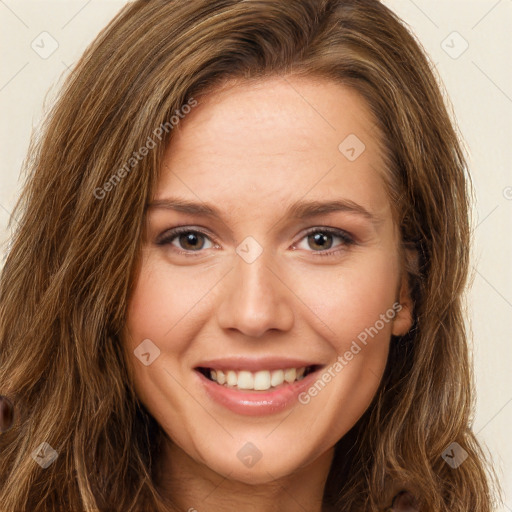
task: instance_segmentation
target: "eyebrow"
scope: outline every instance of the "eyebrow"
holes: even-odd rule
[[[344,212],[358,215],[363,217],[374,224],[379,224],[383,219],[374,213],[372,213],[359,204],[347,199],[339,199],[330,201],[306,200],[299,200],[288,207],[284,214],[285,217],[303,220],[310,218],[335,212]],[[177,211],[187,214],[204,216],[222,220],[222,214],[215,206],[202,202],[195,202],[180,198],[164,198],[166,199],[155,200],[148,204],[148,209],[165,209]]]

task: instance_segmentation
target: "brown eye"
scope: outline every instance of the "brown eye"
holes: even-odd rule
[[[182,247],[187,250],[194,250],[201,249],[204,245],[204,239],[203,235],[195,232],[191,232],[184,234],[180,234],[177,238],[181,246]]]
[[[308,241],[311,247],[317,246],[321,250],[323,250],[331,248],[333,235],[328,233],[321,232],[317,232],[312,235],[308,235]]]
[[[346,232],[342,230],[331,228],[315,228],[306,233],[306,234],[301,241],[306,239],[306,245],[305,249],[318,255],[326,255],[324,256],[334,255],[339,252],[345,250],[347,247],[355,244],[354,239]],[[334,240],[339,239],[341,242],[336,244]],[[326,252],[334,246],[334,250]],[[297,248],[305,248],[298,245]]]
[[[213,247],[210,237],[207,234],[200,231],[185,227],[179,227],[166,232],[156,241],[157,245],[162,246],[170,246],[172,250],[181,254],[194,253],[200,253],[202,249],[208,249]]]

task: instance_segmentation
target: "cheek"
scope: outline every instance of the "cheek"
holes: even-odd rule
[[[150,254],[144,260],[133,292],[128,305],[126,327],[128,338],[135,347],[145,338],[153,338],[165,352],[179,355],[187,349],[188,341],[199,322],[194,320],[202,306],[202,301],[207,300],[208,291],[212,289],[218,280],[217,272],[206,269],[200,270],[198,266],[183,266],[171,272],[169,264]]]
[[[391,333],[392,321],[397,314],[393,307],[397,298],[396,294],[399,277],[398,258],[392,247],[388,248],[383,247],[373,252],[354,254],[346,264],[335,267],[320,269],[313,272],[297,274],[296,285],[296,293],[314,314],[312,319],[321,331],[325,339],[329,341],[339,355],[346,351],[353,340],[364,339],[364,334],[371,330],[374,336],[369,339],[388,340]],[[387,350],[377,350],[382,356]],[[308,275],[307,280],[299,275]],[[375,326],[379,332],[375,334]]]
[[[334,355],[331,364],[325,368],[319,378],[300,398],[302,404],[310,408],[312,416],[324,418],[325,427],[329,434],[323,439],[326,448],[343,436],[358,420],[373,400],[386,366],[393,321],[400,306],[395,303],[399,269],[397,262],[392,253],[384,250],[356,260],[331,272],[313,276],[308,285],[303,281],[297,293],[315,314],[310,317],[331,347]]]
[[[207,272],[200,278],[196,268],[181,267],[173,271],[170,266],[154,253],[147,251],[144,255],[140,270],[128,304],[123,340],[129,367],[133,372],[133,384],[138,396],[157,420],[173,438],[184,435],[179,426],[172,421],[172,417],[185,415],[182,389],[178,383],[182,381],[183,371],[186,366],[186,353],[201,323],[198,317],[198,312],[207,293],[218,279]],[[145,339],[151,340],[159,350],[158,356],[147,366],[141,363],[133,353]]]

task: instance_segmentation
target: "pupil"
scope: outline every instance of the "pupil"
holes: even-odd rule
[[[317,233],[313,235],[313,237],[314,243],[321,247],[319,248],[325,249],[327,244],[328,246],[327,240],[330,235],[321,233]]]
[[[198,244],[198,236],[194,233],[193,234],[192,232],[181,235],[181,242],[186,242],[182,244],[185,245],[183,246],[189,245],[193,248],[197,248],[198,247],[197,242]]]

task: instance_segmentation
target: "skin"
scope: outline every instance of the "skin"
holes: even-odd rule
[[[384,166],[380,150],[380,136],[366,103],[356,92],[332,81],[301,78],[268,78],[258,83],[236,82],[201,98],[199,104],[182,122],[167,150],[154,200],[176,197],[210,204],[220,210],[222,220],[161,207],[149,207],[140,268],[128,309],[124,339],[138,396],[169,437],[161,461],[161,486],[184,510],[297,511],[297,501],[308,511],[319,511],[335,443],[358,421],[373,399],[385,369],[391,334],[404,335],[412,325],[412,306],[401,268],[398,231],[383,181]],[[249,357],[299,357],[332,366],[366,328],[372,326],[398,300],[403,307],[307,405],[296,403],[282,412],[252,417],[237,414],[212,401],[203,391],[193,368],[200,360],[241,355]],[[287,207],[298,200],[335,200],[350,200],[367,210],[375,220],[351,211],[336,211],[301,220],[285,214]],[[207,232],[190,245],[182,235],[159,247],[157,237],[179,225]],[[149,366],[142,365],[132,353],[142,340],[150,338],[161,352]],[[356,243],[347,245],[339,236],[327,234],[326,245],[320,246],[305,230],[329,227],[347,231]],[[355,161],[350,161],[337,147],[351,133],[367,146]],[[234,251],[250,235],[264,251],[249,264]],[[250,468],[241,463],[236,453],[249,441],[262,453],[262,458]]]

